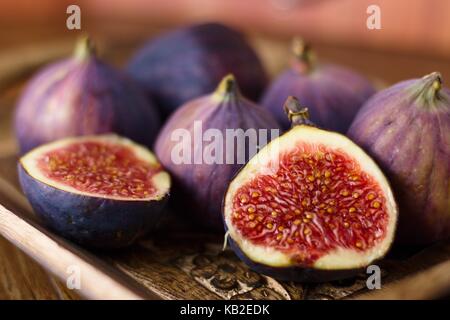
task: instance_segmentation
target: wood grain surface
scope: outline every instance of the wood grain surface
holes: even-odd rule
[[[81,249],[52,234],[40,226],[18,187],[16,173],[16,145],[12,131],[11,121],[14,105],[24,83],[9,70],[8,77],[0,78],[0,205],[0,232],[34,259],[33,260],[0,236],[0,299],[77,299],[81,296],[89,298],[152,298],[175,299],[298,299],[387,298],[438,298],[449,294],[450,284],[450,243],[442,243],[430,248],[403,248],[396,250],[380,264],[383,273],[383,291],[367,292],[365,281],[367,276],[363,273],[349,280],[313,285],[304,285],[277,281],[251,271],[229,250],[221,251],[223,237],[211,235],[196,229],[181,217],[175,218],[169,213],[162,225],[170,225],[132,248],[115,252],[94,252]],[[341,63],[362,71],[377,81],[382,86],[391,82],[437,70],[450,79],[450,62],[435,60],[431,61],[421,57],[407,57],[347,48],[317,45],[318,53],[325,60]],[[286,64],[287,42],[253,36],[252,42],[259,51],[271,75],[276,74]],[[99,39],[109,51],[107,59],[120,65],[142,39],[130,37],[127,42],[115,42],[113,27]],[[20,61],[20,56],[16,57],[14,48],[0,52],[0,62],[5,57],[21,70],[23,76],[27,75],[41,63],[48,61],[48,57],[42,53],[41,61],[32,59]],[[82,266],[85,285],[81,291],[70,291],[65,287],[66,268],[70,262]],[[51,53],[53,58],[71,49],[63,36]],[[9,64],[2,63],[0,67],[11,70]],[[29,45],[39,51],[40,44]]]
[[[47,272],[39,265],[2,237],[0,237],[0,299],[77,299],[78,295],[73,292],[68,290],[61,282]]]

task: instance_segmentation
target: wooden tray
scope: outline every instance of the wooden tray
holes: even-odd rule
[[[65,282],[69,274],[70,267],[77,267],[81,276],[81,296],[94,299],[298,299],[391,298],[395,299],[404,298],[411,299],[434,298],[448,295],[450,287],[450,242],[441,243],[429,248],[400,248],[378,264],[382,269],[382,290],[369,291],[366,287],[366,274],[361,274],[351,279],[329,283],[308,285],[277,281],[250,271],[229,249],[222,251],[223,238],[197,230],[186,221],[174,218],[170,213],[157,233],[130,248],[112,252],[88,251],[54,234],[43,227],[34,215],[17,182],[15,146],[10,121],[14,105],[27,74],[37,66],[69,51],[72,43],[54,43],[50,50],[34,48],[38,54],[28,59],[18,57],[12,62],[0,66],[0,233]],[[182,212],[177,216],[189,215]]]

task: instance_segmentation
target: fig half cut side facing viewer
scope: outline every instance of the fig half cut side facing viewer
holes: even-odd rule
[[[386,254],[393,240],[397,218],[397,207],[388,182],[374,161],[349,139],[341,134],[320,129],[312,125],[308,118],[307,109],[301,107],[296,98],[290,96],[284,105],[293,126],[288,132],[273,140],[245,165],[230,183],[224,199],[223,213],[230,244],[240,258],[256,271],[283,280],[320,282],[347,277],[369,265]]]
[[[20,183],[24,192],[35,212],[47,226],[61,235],[76,242],[90,247],[107,248],[123,247],[129,245],[155,227],[162,213],[169,194],[170,178],[152,153],[144,147],[124,138],[114,135],[100,135],[63,139],[35,148],[20,159],[18,166]]]

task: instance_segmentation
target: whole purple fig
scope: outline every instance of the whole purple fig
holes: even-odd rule
[[[213,91],[218,82],[228,73],[233,73],[239,82],[243,94],[253,100],[257,100],[264,89],[267,82],[266,74],[256,54],[246,41],[242,34],[226,26],[215,23],[207,23],[178,29],[160,36],[152,40],[139,51],[131,60],[128,67],[130,74],[139,81],[160,108],[163,115],[167,116],[184,103],[190,100],[209,93]]]
[[[170,172],[174,182],[173,201],[203,225],[215,231],[223,230],[223,221],[221,215],[221,208],[223,197],[229,182],[242,165],[264,145],[272,138],[279,135],[279,126],[267,111],[248,100],[241,95],[234,77],[230,75],[224,78],[214,93],[193,100],[180,107],[169,119],[161,131],[155,144],[155,151],[163,166]]]
[[[362,76],[348,69],[333,64],[319,64],[315,61],[315,57],[309,46],[299,39],[294,39],[293,45],[294,58],[290,68],[283,72],[270,86],[263,96],[261,104],[269,109],[286,131],[291,126],[286,117],[282,106],[288,96],[297,96],[303,104],[309,107],[311,120],[321,128],[345,133],[362,104],[376,91],[370,82]]]
[[[160,126],[160,117],[158,112],[135,82],[127,76],[101,61],[97,56],[93,47],[88,38],[83,38],[78,44],[74,56],[54,63],[45,67],[31,79],[18,104],[15,116],[15,129],[22,154],[39,145],[66,137],[114,132],[151,147]]]
[[[450,89],[442,87],[441,74],[434,72],[422,78],[403,81],[376,94],[362,107],[347,134],[371,155],[382,167],[390,179],[400,208],[400,215],[397,242],[407,244],[425,244],[450,237]]]

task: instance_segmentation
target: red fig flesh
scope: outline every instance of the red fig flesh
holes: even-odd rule
[[[380,165],[389,177],[399,204],[400,214],[397,242],[407,244],[426,244],[450,237],[450,90],[442,86],[442,76],[436,72],[424,77],[401,82],[376,94],[361,109],[349,130],[348,135],[371,155]]]
[[[273,140],[243,167],[230,184],[224,200],[224,216],[229,235],[242,258],[258,271],[283,279],[307,280],[302,272],[306,269],[338,271],[356,269],[366,266],[386,253],[393,239],[397,216],[396,205],[388,183],[381,171],[369,156],[343,135],[323,130],[305,124],[305,119],[277,139]],[[293,267],[299,272],[292,272]],[[285,276],[288,269],[289,278]]]
[[[128,245],[151,229],[158,221],[167,198],[170,186],[170,177],[148,150],[126,139],[113,135],[68,138],[49,143],[32,150],[20,159],[19,168],[20,181],[25,194],[36,212],[50,228],[74,241],[94,247],[120,247]]]
[[[135,151],[127,146],[128,140],[123,140],[121,144],[115,143],[109,143],[107,138],[88,138],[77,140],[75,144],[66,139],[62,144],[53,144],[39,150],[38,156],[35,156],[36,152],[32,152],[22,159],[22,163],[33,167],[30,162],[34,161],[37,169],[34,176],[43,182],[49,180],[48,184],[56,184],[61,188],[65,188],[85,194],[89,194],[99,196],[103,195],[114,198],[137,199],[153,198],[158,191],[154,184],[153,179],[162,169],[160,165],[156,163],[156,159],[152,159],[147,155],[147,161],[138,158]],[[156,165],[150,165],[152,160]]]

